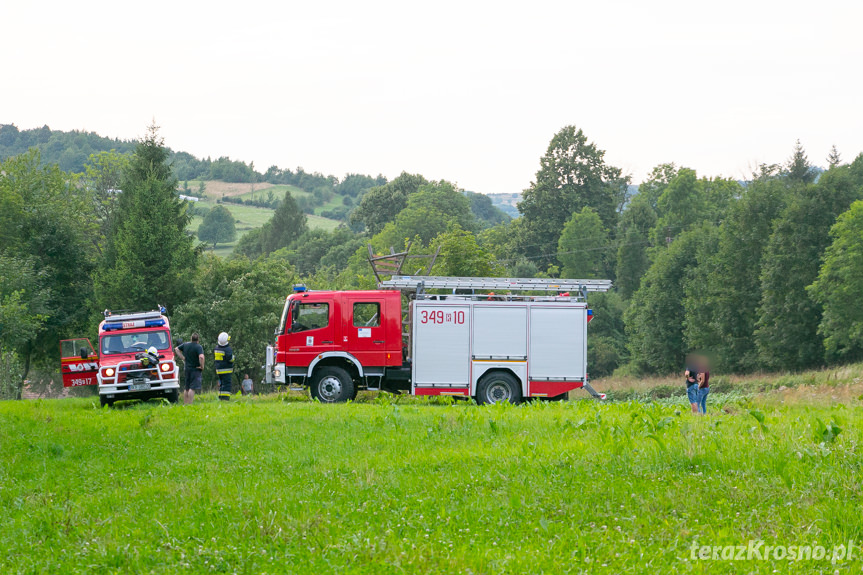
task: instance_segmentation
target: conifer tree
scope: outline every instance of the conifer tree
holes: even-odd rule
[[[860,198],[863,188],[853,179],[851,167],[825,172],[817,184],[810,184],[798,189],[794,197],[775,224],[764,254],[761,273],[762,297],[758,311],[756,341],[763,367],[787,370],[798,370],[821,366],[824,361],[823,337],[817,330],[822,312],[820,305],[810,297],[805,289],[816,280],[824,251],[830,243],[829,232],[839,214],[847,210],[853,201]]]
[[[841,157],[836,146],[833,145],[827,159],[829,168],[835,168],[841,164]]]
[[[158,304],[173,306],[180,304],[190,295],[192,282],[197,263],[197,255],[193,247],[193,238],[185,231],[189,220],[185,204],[176,194],[177,181],[168,162],[169,152],[155,125],[151,125],[143,139],[139,142],[122,179],[122,192],[118,200],[116,216],[108,235],[106,249],[95,280],[96,301],[99,308],[151,309]]]
[[[786,171],[787,176],[793,181],[806,184],[813,182],[815,178],[815,174],[799,139],[798,139],[795,145],[793,153],[787,164]]]
[[[306,216],[300,209],[290,193],[286,192],[284,198],[275,211],[273,216],[261,232],[261,244],[263,253],[267,254],[290,245],[292,241],[302,235],[307,229]]]

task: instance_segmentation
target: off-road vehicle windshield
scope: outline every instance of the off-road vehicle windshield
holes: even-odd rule
[[[148,332],[125,332],[103,336],[101,342],[101,353],[105,355],[115,354],[140,352],[155,346],[157,350],[162,351],[170,349],[171,345],[170,334],[166,331],[150,331]]]

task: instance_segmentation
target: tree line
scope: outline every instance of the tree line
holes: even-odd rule
[[[180,182],[186,182],[184,194],[195,195],[188,186],[188,180],[218,180],[231,183],[264,183],[291,185],[317,196],[337,195],[356,198],[366,189],[385,183],[386,179],[380,175],[376,177],[359,174],[349,174],[342,180],[335,176],[305,171],[301,166],[294,170],[271,166],[264,172],[257,171],[253,162],[248,163],[225,156],[216,159],[198,158],[190,153],[166,148],[174,175]],[[84,172],[92,154],[114,151],[120,154],[131,154],[135,149],[136,141],[104,137],[92,132],[51,130],[47,125],[40,128],[21,130],[13,124],[0,124],[0,160],[23,154],[33,148],[37,149],[43,162],[58,165],[61,170],[79,174]]]
[[[589,364],[594,377],[618,372],[642,374],[674,372],[690,350],[710,351],[721,371],[795,370],[863,359],[863,318],[853,303],[863,284],[863,155],[846,164],[833,149],[826,171],[812,166],[799,142],[788,162],[760,166],[748,181],[705,176],[671,163],[657,166],[632,195],[629,176],[605,161],[605,152],[572,125],[554,135],[520,204],[517,220],[504,216],[482,195],[466,193],[450,182],[405,172],[391,181],[370,182],[362,176],[345,178],[358,192],[349,225],[330,232],[309,229],[304,212],[289,192],[284,194],[268,223],[243,235],[229,259],[212,256],[187,231],[191,206],[178,198],[176,163],[154,127],[129,155],[91,154],[81,173],[69,173],[41,158],[38,148],[7,159],[0,166],[0,355],[7,394],[14,395],[33,368],[46,370],[56,364],[58,338],[94,334],[102,308],[149,309],[160,303],[170,310],[176,337],[201,332],[205,347],[214,345],[217,332],[228,331],[236,344],[238,370],[260,378],[261,356],[292,284],[302,281],[314,289],[371,289],[376,283],[367,261],[369,243],[378,254],[411,246],[413,254],[439,252],[434,275],[605,278],[615,280],[614,291],[590,296],[596,319],[590,325]]]

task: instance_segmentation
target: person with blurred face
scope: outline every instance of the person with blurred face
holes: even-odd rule
[[[699,413],[698,400],[698,380],[699,374],[696,361],[694,356],[690,355],[686,359],[686,365],[684,373],[687,396],[690,403],[692,413]]]
[[[709,378],[710,376],[708,360],[705,356],[699,356],[697,359],[697,363],[699,367],[698,380],[698,410],[701,415],[706,414],[706,401],[710,390],[709,385]]]

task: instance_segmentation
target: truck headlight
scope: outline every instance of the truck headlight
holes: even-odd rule
[[[273,373],[275,377],[280,377],[281,375],[281,371],[277,369],[273,371]]]
[[[112,368],[107,368],[104,373],[106,377],[113,377],[115,373],[115,370]]]
[[[162,363],[160,367],[161,371],[163,372],[167,372],[171,370],[172,368],[172,366],[170,364],[166,363]]]

